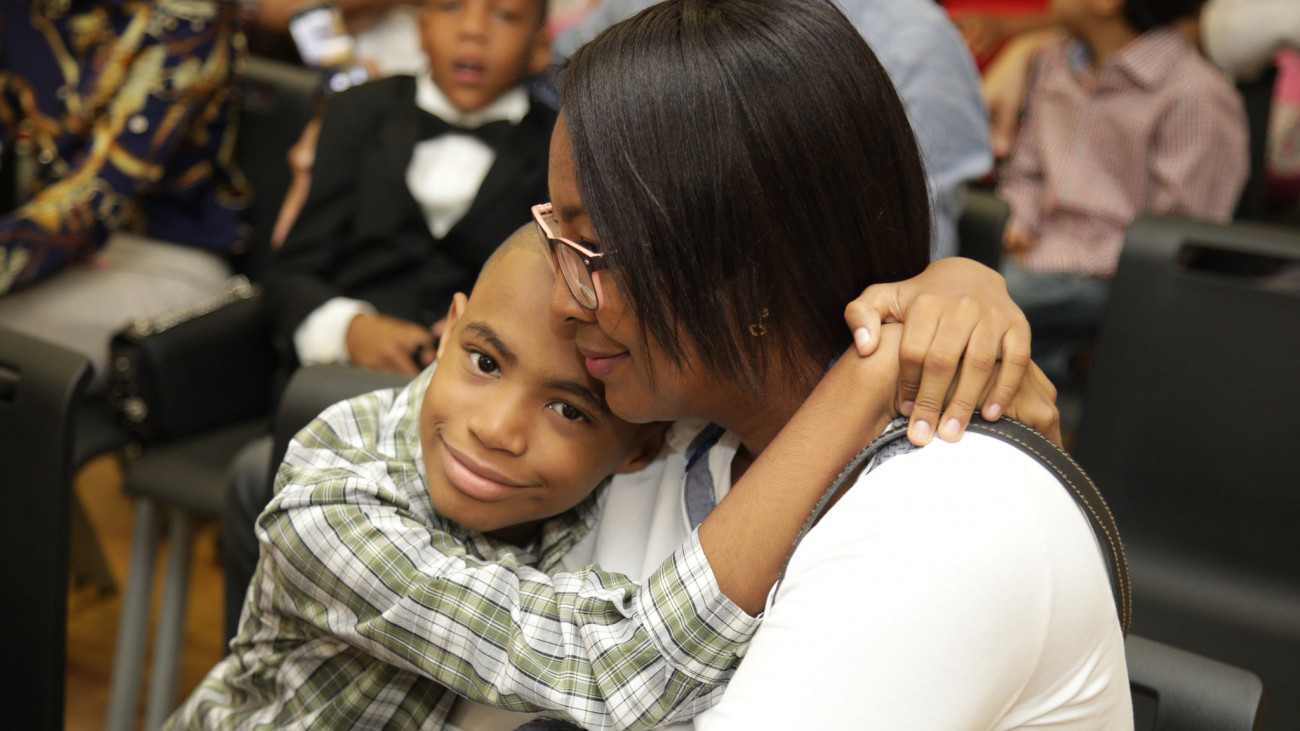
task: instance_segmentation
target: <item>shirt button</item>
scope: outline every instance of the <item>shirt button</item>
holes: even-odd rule
[[[137,114],[131,117],[128,121],[127,126],[128,130],[134,134],[144,134],[149,128],[149,121],[145,116]]]

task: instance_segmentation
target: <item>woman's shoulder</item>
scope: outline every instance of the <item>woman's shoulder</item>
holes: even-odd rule
[[[907,448],[864,471],[822,522],[836,532],[854,525],[869,526],[880,540],[913,547],[916,552],[933,550],[935,545],[963,547],[973,560],[982,555],[991,562],[1015,561],[1025,567],[1036,561],[1035,556],[1064,553],[1084,555],[1089,561],[1097,551],[1089,523],[1073,496],[1053,472],[1033,456],[1012,445],[989,436],[968,432],[956,444],[937,440],[924,448]],[[1050,566],[1038,565],[1035,571],[1051,571]]]
[[[1055,476],[1016,447],[970,432],[955,444],[937,442],[920,449],[906,449],[863,475],[809,533],[793,555],[746,662],[762,656],[759,640],[792,646],[814,645],[832,664],[847,668],[845,686],[861,699],[849,715],[870,706],[887,728],[904,718],[916,720],[917,707],[897,704],[898,694],[920,682],[940,682],[955,692],[928,709],[934,727],[953,727],[959,718],[969,720],[973,703],[996,699],[1002,709],[993,715],[1010,726],[1060,723],[1061,728],[1126,728],[1123,719],[1131,719],[1120,632],[1103,559],[1084,516]],[[843,607],[853,621],[826,623],[828,607]],[[888,671],[864,679],[877,664]],[[859,658],[873,658],[864,669]]]

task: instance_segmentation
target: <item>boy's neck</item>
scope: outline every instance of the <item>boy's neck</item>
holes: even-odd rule
[[[521,548],[526,548],[540,537],[543,520],[537,520],[506,527],[484,533],[489,537]]]
[[[1072,33],[1089,49],[1092,71],[1098,71],[1122,49],[1141,35],[1120,16],[1096,20],[1087,27],[1075,29]]]

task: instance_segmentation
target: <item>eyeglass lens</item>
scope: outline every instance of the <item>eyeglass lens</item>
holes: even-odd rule
[[[573,296],[585,307],[592,310],[597,309],[598,303],[593,281],[580,253],[551,233],[558,230],[558,221],[549,214],[545,219],[545,224],[538,222],[539,233],[547,242],[558,266]]]
[[[590,309],[595,309],[597,305],[597,298],[593,282],[580,253],[563,243],[557,242],[554,246],[555,253],[566,282],[577,300],[586,307]]]

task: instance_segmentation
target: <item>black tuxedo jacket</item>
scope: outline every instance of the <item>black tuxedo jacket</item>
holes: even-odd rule
[[[349,89],[332,99],[325,112],[307,201],[282,247],[274,254],[265,285],[279,348],[292,355],[292,335],[305,318],[330,298],[342,296],[368,301],[381,313],[429,325],[445,315],[454,292],[470,290],[481,267],[495,248],[520,226],[531,220],[530,206],[547,200],[547,169],[549,142],[557,113],[537,101],[496,152],[496,158],[466,215],[441,239],[434,238],[405,181],[406,171],[418,134],[420,109],[415,105],[415,78],[400,75]]]

